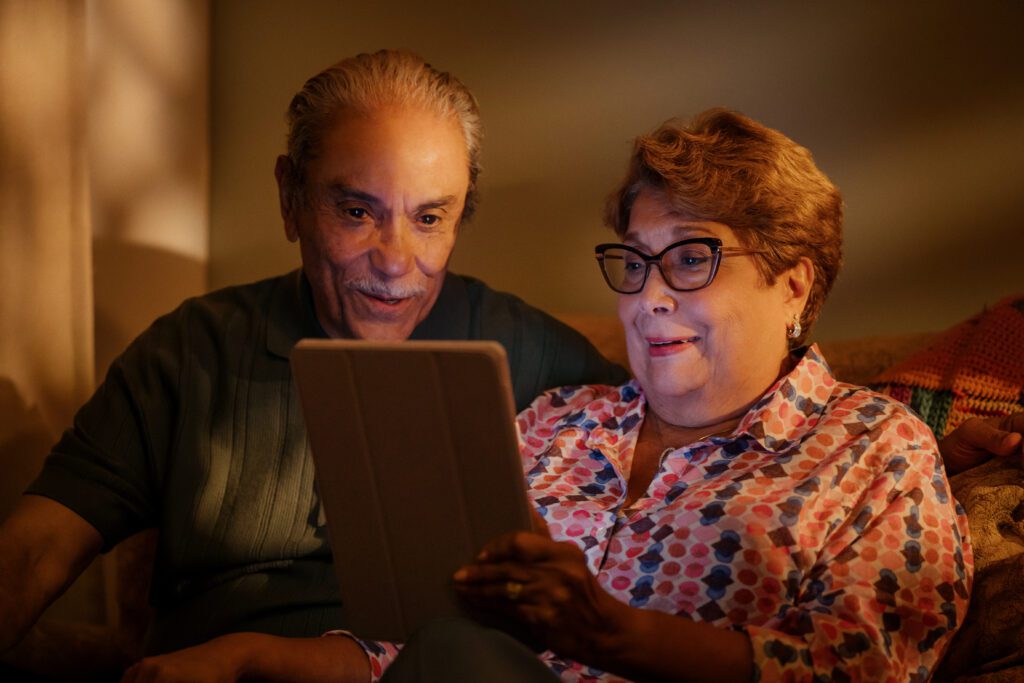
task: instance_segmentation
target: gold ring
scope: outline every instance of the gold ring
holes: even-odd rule
[[[517,601],[519,598],[524,586],[523,583],[515,581],[507,581],[505,589],[507,598],[511,601]]]

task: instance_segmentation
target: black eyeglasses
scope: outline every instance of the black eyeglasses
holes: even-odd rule
[[[712,237],[701,237],[683,240],[669,245],[656,255],[649,255],[632,246],[612,243],[600,244],[595,249],[595,254],[604,277],[610,288],[619,293],[632,294],[642,291],[648,278],[652,264],[656,265],[668,286],[677,291],[691,291],[701,289],[711,284],[717,272],[723,255],[750,255],[764,252],[734,247],[723,247],[720,239]]]

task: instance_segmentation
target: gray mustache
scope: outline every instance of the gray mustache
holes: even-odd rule
[[[371,278],[353,278],[345,281],[346,286],[378,298],[387,299],[401,299],[419,296],[426,294],[426,288],[419,285],[403,285],[387,284]]]

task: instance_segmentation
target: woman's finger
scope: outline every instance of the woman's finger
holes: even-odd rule
[[[535,532],[525,531],[515,531],[500,536],[487,543],[477,557],[478,562],[499,562],[512,560],[522,562],[543,562],[559,551],[554,546],[560,545],[548,537]]]
[[[532,581],[536,574],[525,564],[510,562],[503,562],[497,563],[484,562],[467,565],[454,572],[453,579],[457,585],[462,584],[493,583],[500,583],[512,580],[525,582]]]
[[[537,509],[531,506],[530,511],[532,530],[536,533],[542,536],[550,539],[551,535],[546,520],[542,517]]]
[[[475,602],[488,604],[497,603],[527,603],[533,600],[537,592],[535,583],[511,580],[501,582],[494,582],[456,585],[456,589],[459,593]]]

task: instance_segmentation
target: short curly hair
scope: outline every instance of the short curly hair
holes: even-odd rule
[[[345,110],[365,112],[396,105],[434,112],[441,117],[454,119],[463,131],[469,163],[469,183],[462,218],[468,220],[475,210],[478,198],[477,182],[481,169],[482,126],[477,102],[467,87],[451,74],[437,70],[419,56],[407,50],[382,50],[372,53],[362,53],[334,64],[306,81],[302,88],[292,99],[287,112],[288,129],[287,150],[294,175],[288,185],[295,190],[304,189],[306,168],[318,154],[322,139],[338,112]]]
[[[732,110],[712,109],[699,114],[687,125],[670,120],[650,134],[637,137],[625,179],[608,198],[605,221],[620,237],[626,233],[633,204],[640,191],[647,188],[662,192],[675,209],[698,220],[710,220],[729,225],[744,246],[764,252],[753,256],[765,283],[772,284],[777,276],[806,256],[813,263],[815,279],[801,319],[802,333],[791,345],[803,344],[838,274],[842,260],[843,199],[839,191],[816,165],[810,152],[781,133]]]

